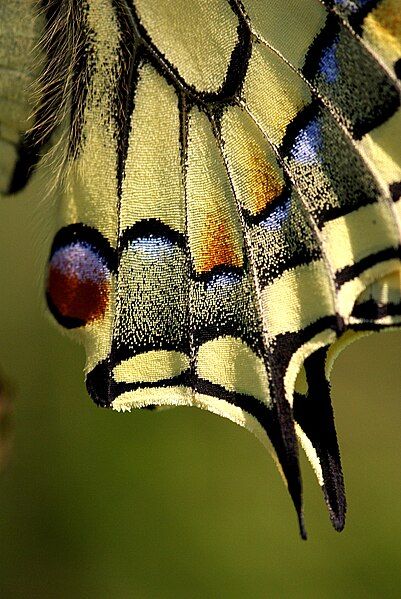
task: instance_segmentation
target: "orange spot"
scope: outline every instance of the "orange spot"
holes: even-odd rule
[[[245,199],[245,206],[251,213],[256,214],[265,209],[267,205],[280,195],[284,186],[284,182],[279,172],[271,165],[267,161],[260,153],[255,153],[250,157],[249,180],[247,183],[247,196]]]
[[[242,252],[237,241],[234,236],[236,231],[231,229],[227,223],[221,222],[215,224],[213,221],[207,221],[207,229],[203,236],[204,244],[200,251],[201,271],[208,271],[216,266],[223,265],[241,267],[243,263]]]

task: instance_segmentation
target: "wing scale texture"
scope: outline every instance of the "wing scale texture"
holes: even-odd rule
[[[255,0],[156,0],[45,1],[33,22],[42,23],[44,56],[56,48],[65,48],[65,62],[47,59],[35,128],[43,145],[56,130],[60,140],[55,149],[62,175],[57,183],[60,223],[50,254],[47,293],[49,307],[58,322],[87,347],[86,379],[88,391],[97,405],[118,410],[176,405],[196,406],[223,416],[250,430],[272,451],[295,505],[303,537],[302,493],[297,440],[303,445],[322,487],[334,528],[343,529],[346,509],[343,478],[330,397],[329,373],[335,356],[349,341],[367,332],[395,327],[400,323],[401,116],[400,105],[400,32],[387,16],[401,14],[399,1],[363,2]],[[0,117],[6,123],[10,111],[3,106]],[[31,167],[38,162],[37,146]]]

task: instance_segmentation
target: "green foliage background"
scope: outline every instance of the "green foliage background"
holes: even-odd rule
[[[15,439],[11,462],[0,478],[0,596],[4,599],[37,598],[134,599],[323,597],[382,598],[399,597],[401,585],[400,362],[401,332],[371,337],[355,344],[339,357],[333,379],[336,419],[343,458],[349,505],[347,529],[340,535],[331,529],[321,494],[308,465],[303,459],[306,514],[309,539],[305,544],[298,536],[294,511],[272,460],[250,434],[218,417],[192,409],[172,409],[159,414],[138,411],[130,414],[118,414],[96,408],[87,397],[83,381],[84,350],[59,334],[44,312],[41,277],[48,249],[47,234],[53,227],[52,207],[46,201],[35,199],[32,187],[24,197],[3,199],[0,208],[1,277],[0,310],[0,366],[15,388]]]

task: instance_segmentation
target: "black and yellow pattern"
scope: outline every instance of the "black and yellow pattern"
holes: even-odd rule
[[[400,250],[401,192],[400,28],[401,6],[399,0],[366,1],[266,0],[42,0],[39,13],[29,1],[25,6],[30,21],[43,28],[42,91],[34,125],[24,137],[21,128],[11,127],[14,146],[2,177],[3,190],[15,191],[28,179],[44,146],[54,139],[53,160],[61,165],[55,187],[60,207],[60,227],[51,250],[47,290],[48,305],[59,323],[85,344],[87,351],[86,378],[89,394],[98,405],[120,410],[171,405],[197,406],[222,415],[249,429],[275,454],[297,510],[303,537],[304,533],[297,438],[305,449],[323,489],[335,529],[342,530],[346,511],[342,472],[330,398],[329,375],[335,356],[348,342],[369,331],[396,326],[401,320]],[[7,127],[13,108],[0,105],[0,117]]]

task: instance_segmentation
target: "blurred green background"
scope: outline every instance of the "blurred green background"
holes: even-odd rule
[[[15,391],[15,435],[12,459],[0,479],[0,595],[2,599],[37,598],[114,598],[118,599],[328,597],[401,597],[401,506],[400,453],[401,333],[391,333],[360,340],[339,357],[333,377],[335,411],[346,481],[349,506],[347,527],[340,535],[331,528],[321,494],[308,464],[303,460],[306,520],[309,536],[307,543],[300,541],[293,508],[271,458],[249,433],[218,417],[192,409],[174,409],[161,413],[139,412],[119,414],[96,408],[86,395],[82,373],[84,351],[58,333],[44,313],[41,277],[48,249],[48,233],[52,228],[52,209],[46,200],[35,201],[32,186],[23,197],[4,199],[0,207],[1,264],[0,325],[0,366]]]

